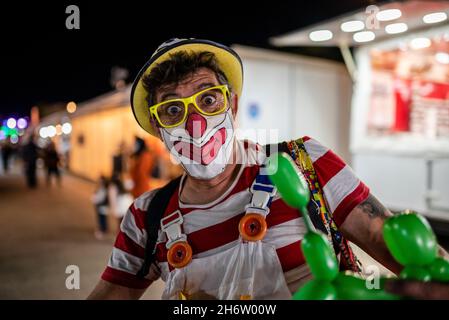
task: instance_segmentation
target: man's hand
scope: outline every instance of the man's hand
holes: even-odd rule
[[[104,280],[100,280],[98,284],[87,298],[89,300],[137,300],[142,296],[146,289],[133,289],[118,285],[113,284]]]
[[[424,282],[407,280],[387,280],[385,283],[385,291],[402,296],[416,299],[429,300],[449,300],[449,283],[428,282]]]

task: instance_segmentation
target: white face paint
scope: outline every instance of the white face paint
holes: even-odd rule
[[[174,128],[160,128],[160,133],[163,141],[173,156],[178,159],[188,174],[195,178],[207,180],[215,177],[223,172],[232,155],[234,138],[234,128],[231,107],[226,112],[213,116],[206,116],[198,114],[191,114],[187,120],[186,123]]]

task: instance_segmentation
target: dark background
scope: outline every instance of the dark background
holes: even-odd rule
[[[28,115],[30,106],[72,101],[80,102],[111,90],[110,72],[113,65],[128,69],[130,75],[126,82],[131,82],[141,67],[159,44],[170,38],[194,37],[210,39],[230,45],[235,43],[270,48],[268,38],[379,2],[380,1],[328,0],[290,1],[150,1],[62,1],[14,2],[0,5],[0,48],[1,74],[0,117]],[[342,60],[338,49],[313,48],[290,48],[285,50],[337,60]],[[72,3],[80,7],[80,30],[69,30],[64,26],[67,15],[64,10]]]

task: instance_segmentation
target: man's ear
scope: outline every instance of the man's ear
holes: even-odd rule
[[[231,99],[232,99],[232,111],[234,118],[236,117],[238,109],[238,106],[239,98],[237,94],[234,94]]]

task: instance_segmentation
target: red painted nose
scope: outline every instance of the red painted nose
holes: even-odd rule
[[[191,137],[194,138],[199,138],[203,135],[206,130],[207,122],[205,118],[199,114],[195,113],[191,113],[188,117],[186,124],[186,129]]]

